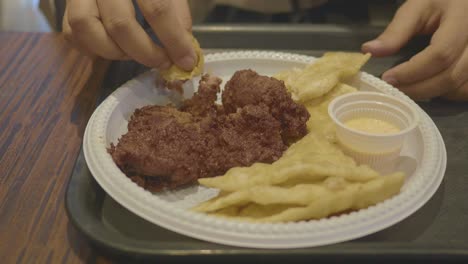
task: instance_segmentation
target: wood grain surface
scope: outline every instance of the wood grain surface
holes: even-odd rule
[[[0,231],[0,263],[86,263],[93,255],[85,239],[72,227],[67,217],[64,205],[64,195],[73,166],[80,149],[85,126],[96,105],[100,86],[108,66],[107,62],[83,56],[69,46],[59,34],[29,33],[0,33]]]

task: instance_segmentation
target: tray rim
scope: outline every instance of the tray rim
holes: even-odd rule
[[[445,243],[436,244],[432,243],[405,243],[401,242],[395,243],[377,244],[373,242],[360,242],[354,245],[354,240],[346,242],[323,246],[292,249],[260,249],[221,245],[196,239],[195,241],[205,244],[211,244],[223,248],[211,250],[209,254],[205,253],[206,247],[195,249],[173,249],[167,248],[155,249],[147,245],[143,247],[125,236],[115,237],[109,229],[101,229],[107,226],[99,221],[99,217],[93,217],[92,213],[86,211],[83,199],[79,200],[80,193],[76,187],[84,185],[86,180],[91,180],[101,195],[107,195],[94,179],[87,167],[82,148],[76,162],[66,191],[65,202],[66,212],[73,226],[77,228],[90,242],[99,247],[122,254],[149,257],[158,257],[165,256],[169,257],[202,256],[208,257],[221,256],[249,255],[276,256],[294,256],[299,257],[303,256],[327,259],[333,259],[347,257],[353,257],[367,259],[379,259],[383,256],[390,256],[407,257],[413,259],[429,259],[437,258],[457,260],[468,259],[468,244],[462,243],[456,246]]]

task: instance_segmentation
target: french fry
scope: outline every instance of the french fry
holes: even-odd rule
[[[284,81],[286,86],[291,93],[294,100],[304,103],[324,95],[334,88],[339,82],[343,81],[359,72],[360,68],[369,60],[370,54],[339,52],[329,52],[325,54],[315,62],[303,69],[296,69],[284,71],[277,74],[274,77]]]
[[[271,164],[256,163],[249,167],[236,167],[229,170],[225,175],[211,178],[203,178],[198,180],[202,185],[230,192],[249,188],[258,185],[274,185],[283,184],[289,181],[313,181],[322,180],[330,176],[335,176],[342,177],[350,181],[367,181],[375,178],[379,176],[377,172],[365,165],[358,166],[351,157],[345,156],[338,146],[330,143],[320,136],[313,133],[310,133],[289,148],[278,161]]]
[[[349,210],[357,210],[365,208],[383,201],[391,197],[399,192],[405,178],[404,174],[399,172],[362,183],[347,183],[338,189],[331,189],[324,186],[316,185],[298,186],[294,188],[285,189],[281,197],[295,197],[285,199],[285,201],[295,201],[292,203],[283,203],[277,199],[268,200],[269,196],[263,199],[263,201],[273,202],[265,205],[258,203],[256,199],[251,200],[252,203],[247,206],[248,210],[242,210],[236,215],[227,215],[219,214],[224,217],[233,218],[256,222],[285,222],[318,219],[337,213]],[[279,191],[273,191],[268,195],[273,195]],[[255,195],[251,197],[259,197],[259,195]]]

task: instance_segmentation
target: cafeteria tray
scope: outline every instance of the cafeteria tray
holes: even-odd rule
[[[194,261],[213,262],[265,262],[272,263],[321,261],[320,263],[334,263],[340,260],[365,263],[400,263],[408,261],[412,263],[444,263],[453,262],[468,263],[468,233],[465,228],[468,221],[468,179],[465,175],[468,170],[468,141],[464,139],[468,133],[468,105],[461,103],[451,103],[439,100],[419,104],[431,117],[438,127],[445,141],[448,157],[446,174],[442,183],[435,195],[420,209],[414,214],[397,224],[384,230],[362,238],[346,242],[319,247],[281,250],[255,249],[225,246],[195,239],[175,233],[148,222],[125,209],[107,195],[96,182],[88,169],[82,151],[78,157],[66,193],[66,206],[69,217],[74,226],[89,239],[94,246],[128,262],[134,263],[140,260],[155,259],[162,263]],[[207,52],[223,51],[235,49],[246,49],[279,50],[319,56],[325,51],[334,50],[358,51],[361,43],[376,36],[383,29],[379,28],[361,28],[329,26],[303,26],[292,29],[286,26],[252,26],[220,25],[194,27],[194,33]],[[102,86],[101,101],[122,83],[147,69],[131,62],[117,62],[112,64]],[[422,47],[427,40],[423,38],[412,42],[410,46],[395,56],[379,59],[372,59],[363,70],[378,76],[386,69],[406,59]]]

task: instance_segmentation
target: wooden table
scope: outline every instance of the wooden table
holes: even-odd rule
[[[61,35],[38,33],[0,33],[0,200],[0,263],[84,263],[94,258],[87,241],[72,227],[67,217],[64,205],[64,195],[75,160],[79,152],[86,123],[95,107],[101,84],[108,67],[108,62],[83,56],[67,44]]]

